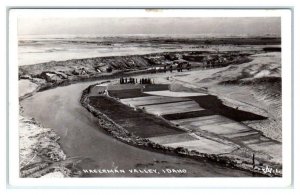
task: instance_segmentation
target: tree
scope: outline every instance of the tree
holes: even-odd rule
[[[191,66],[188,62],[187,66],[187,70],[190,70],[191,68]]]
[[[108,73],[112,72],[112,67],[110,66],[109,65],[106,69],[106,70]]]

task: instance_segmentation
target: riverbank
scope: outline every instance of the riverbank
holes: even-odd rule
[[[81,161],[77,159],[68,158],[59,143],[60,138],[53,129],[45,128],[33,118],[27,118],[23,116],[23,109],[20,105],[19,118],[19,142],[20,144],[19,149],[20,153],[19,154],[20,158],[19,163],[20,177],[27,178],[25,177],[36,178],[51,178],[74,177],[79,177],[83,174],[75,166]],[[20,102],[40,91],[64,85],[71,84],[67,81],[51,84],[44,82],[33,82],[28,79],[21,79],[19,82],[19,100]]]
[[[33,178],[46,177],[53,177],[57,178],[64,177],[73,177],[80,176],[81,172],[73,168],[77,162],[76,159],[68,159],[65,154],[58,142],[60,138],[53,129],[48,128],[44,128],[38,123],[33,119],[29,119],[19,115],[19,124],[20,132],[19,130],[20,155],[20,177],[29,177]]]

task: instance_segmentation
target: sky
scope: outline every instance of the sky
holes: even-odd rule
[[[122,17],[116,18],[86,18],[82,17],[78,18],[56,18],[52,17],[45,18],[41,17],[37,18],[27,18],[23,17],[18,19],[18,34],[21,35],[113,35],[132,35],[137,34],[178,35],[201,34],[206,34],[232,36],[248,35],[249,36],[263,36],[269,34],[276,36],[280,36],[281,29],[280,18],[278,17],[213,17],[183,18],[178,17],[162,18],[155,18],[151,17],[145,18],[126,18]]]

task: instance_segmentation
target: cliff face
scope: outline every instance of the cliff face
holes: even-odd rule
[[[38,64],[25,66],[20,66],[19,70],[19,76],[21,77],[25,75],[38,76],[44,72],[60,72],[65,74],[68,76],[85,74],[100,73],[106,72],[106,67],[112,67],[113,70],[139,69],[141,69],[151,66],[150,62],[146,58],[142,56],[129,56],[125,57],[121,56],[115,57],[102,57],[94,58],[80,59],[76,59],[64,61],[53,61],[45,63]]]
[[[130,71],[131,74],[137,72],[146,71],[150,72],[164,69],[175,69],[179,67],[185,68],[189,67],[189,69],[198,67],[204,69],[209,68],[224,67],[233,64],[239,64],[250,61],[248,57],[252,52],[247,53],[239,52],[225,52],[221,53],[202,51],[185,51],[183,52],[168,52],[144,55],[121,56],[89,58],[85,59],[76,59],[64,61],[54,61],[38,64],[19,67],[19,80],[24,79],[29,80],[43,88],[48,85],[59,84],[65,81],[83,80],[89,78],[102,78],[108,76],[112,76],[127,73]],[[179,65],[183,60],[186,65]]]
[[[22,116],[19,117],[19,124],[20,132],[19,130],[20,142],[20,177],[29,177],[33,178],[44,177],[74,177],[78,176],[82,173],[73,168],[74,164],[76,164],[76,160],[67,158],[66,155],[61,148],[58,142],[60,138],[54,131],[53,129],[45,128],[32,119],[25,118]]]

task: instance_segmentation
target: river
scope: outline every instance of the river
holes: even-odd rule
[[[172,177],[182,176],[189,177],[253,177],[252,173],[244,171],[224,167],[214,163],[202,161],[198,161],[191,159],[154,152],[128,145],[117,140],[107,134],[96,125],[97,119],[84,108],[80,104],[79,100],[83,89],[96,82],[84,82],[56,88],[37,93],[21,102],[24,109],[24,116],[34,118],[45,127],[54,129],[61,138],[60,143],[68,157],[80,157],[83,161],[77,165],[79,169],[122,169],[126,170],[133,169],[157,169],[161,174],[135,173],[129,173],[128,170],[125,174],[113,173],[92,173],[84,174],[83,177],[139,177],[157,177],[155,176]],[[186,173],[163,173],[161,169],[165,170],[169,169],[186,170]]]

